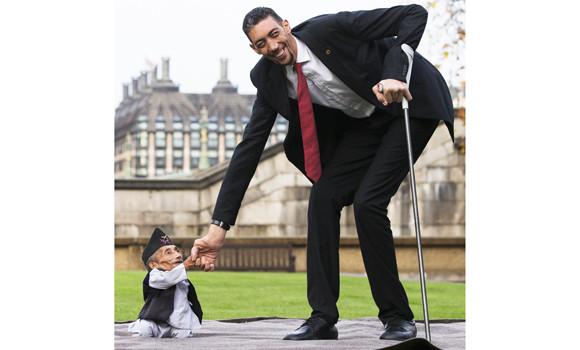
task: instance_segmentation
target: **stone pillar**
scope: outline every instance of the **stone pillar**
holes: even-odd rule
[[[140,90],[142,91],[146,90],[148,86],[147,81],[147,72],[143,71],[142,73],[141,71],[140,82],[139,80]]]
[[[218,163],[221,163],[225,161],[225,134],[223,133],[219,133],[218,136]]]
[[[151,84],[152,86],[156,84],[157,82],[157,66],[154,66],[151,70]]]
[[[208,139],[207,134],[208,112],[204,104],[200,113],[200,126],[201,130],[200,135],[201,146],[200,155],[198,166],[199,169],[206,169],[210,167],[207,148]]]
[[[123,100],[126,100],[129,96],[129,85],[127,84],[123,84]]]
[[[169,74],[169,59],[167,56],[166,58],[162,58],[162,81],[170,81]]]
[[[227,76],[227,67],[228,59],[226,58],[222,58],[221,60],[220,58],[221,68],[221,74],[220,81],[228,81]]]
[[[133,97],[135,97],[139,95],[138,78],[132,78],[132,87]]]

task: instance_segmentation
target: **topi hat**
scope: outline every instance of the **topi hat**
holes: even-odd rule
[[[154,232],[153,232],[149,241],[145,247],[142,254],[142,259],[145,265],[147,265],[147,260],[161,247],[167,245],[175,245],[166,234],[159,228],[155,228]]]

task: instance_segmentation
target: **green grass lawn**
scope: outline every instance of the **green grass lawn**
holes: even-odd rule
[[[306,298],[306,273],[231,272],[214,272],[188,271],[189,279],[195,286],[204,314],[204,319],[225,319],[264,316],[274,316],[296,318],[308,318],[311,311]],[[341,287],[338,307],[341,319],[347,319],[377,316],[378,310],[372,298],[367,278],[361,277],[341,276]],[[115,321],[135,320],[144,303],[142,293],[142,282],[146,274],[146,271],[115,271]],[[456,318],[465,319],[465,284],[427,282],[429,319]],[[416,319],[423,319],[420,283],[413,281],[402,281]]]

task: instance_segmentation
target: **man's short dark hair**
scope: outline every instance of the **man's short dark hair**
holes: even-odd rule
[[[249,38],[248,34],[254,26],[263,20],[270,16],[277,22],[282,25],[283,19],[279,16],[278,16],[276,12],[270,8],[266,7],[257,7],[252,10],[246,14],[244,18],[242,28],[247,37]]]

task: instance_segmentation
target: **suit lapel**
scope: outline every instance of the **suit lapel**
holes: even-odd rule
[[[267,81],[267,89],[272,95],[274,101],[274,105],[279,106],[279,113],[288,119],[290,118],[290,109],[287,90],[286,79],[284,72],[284,68],[275,64],[271,64],[268,74],[269,78]]]

